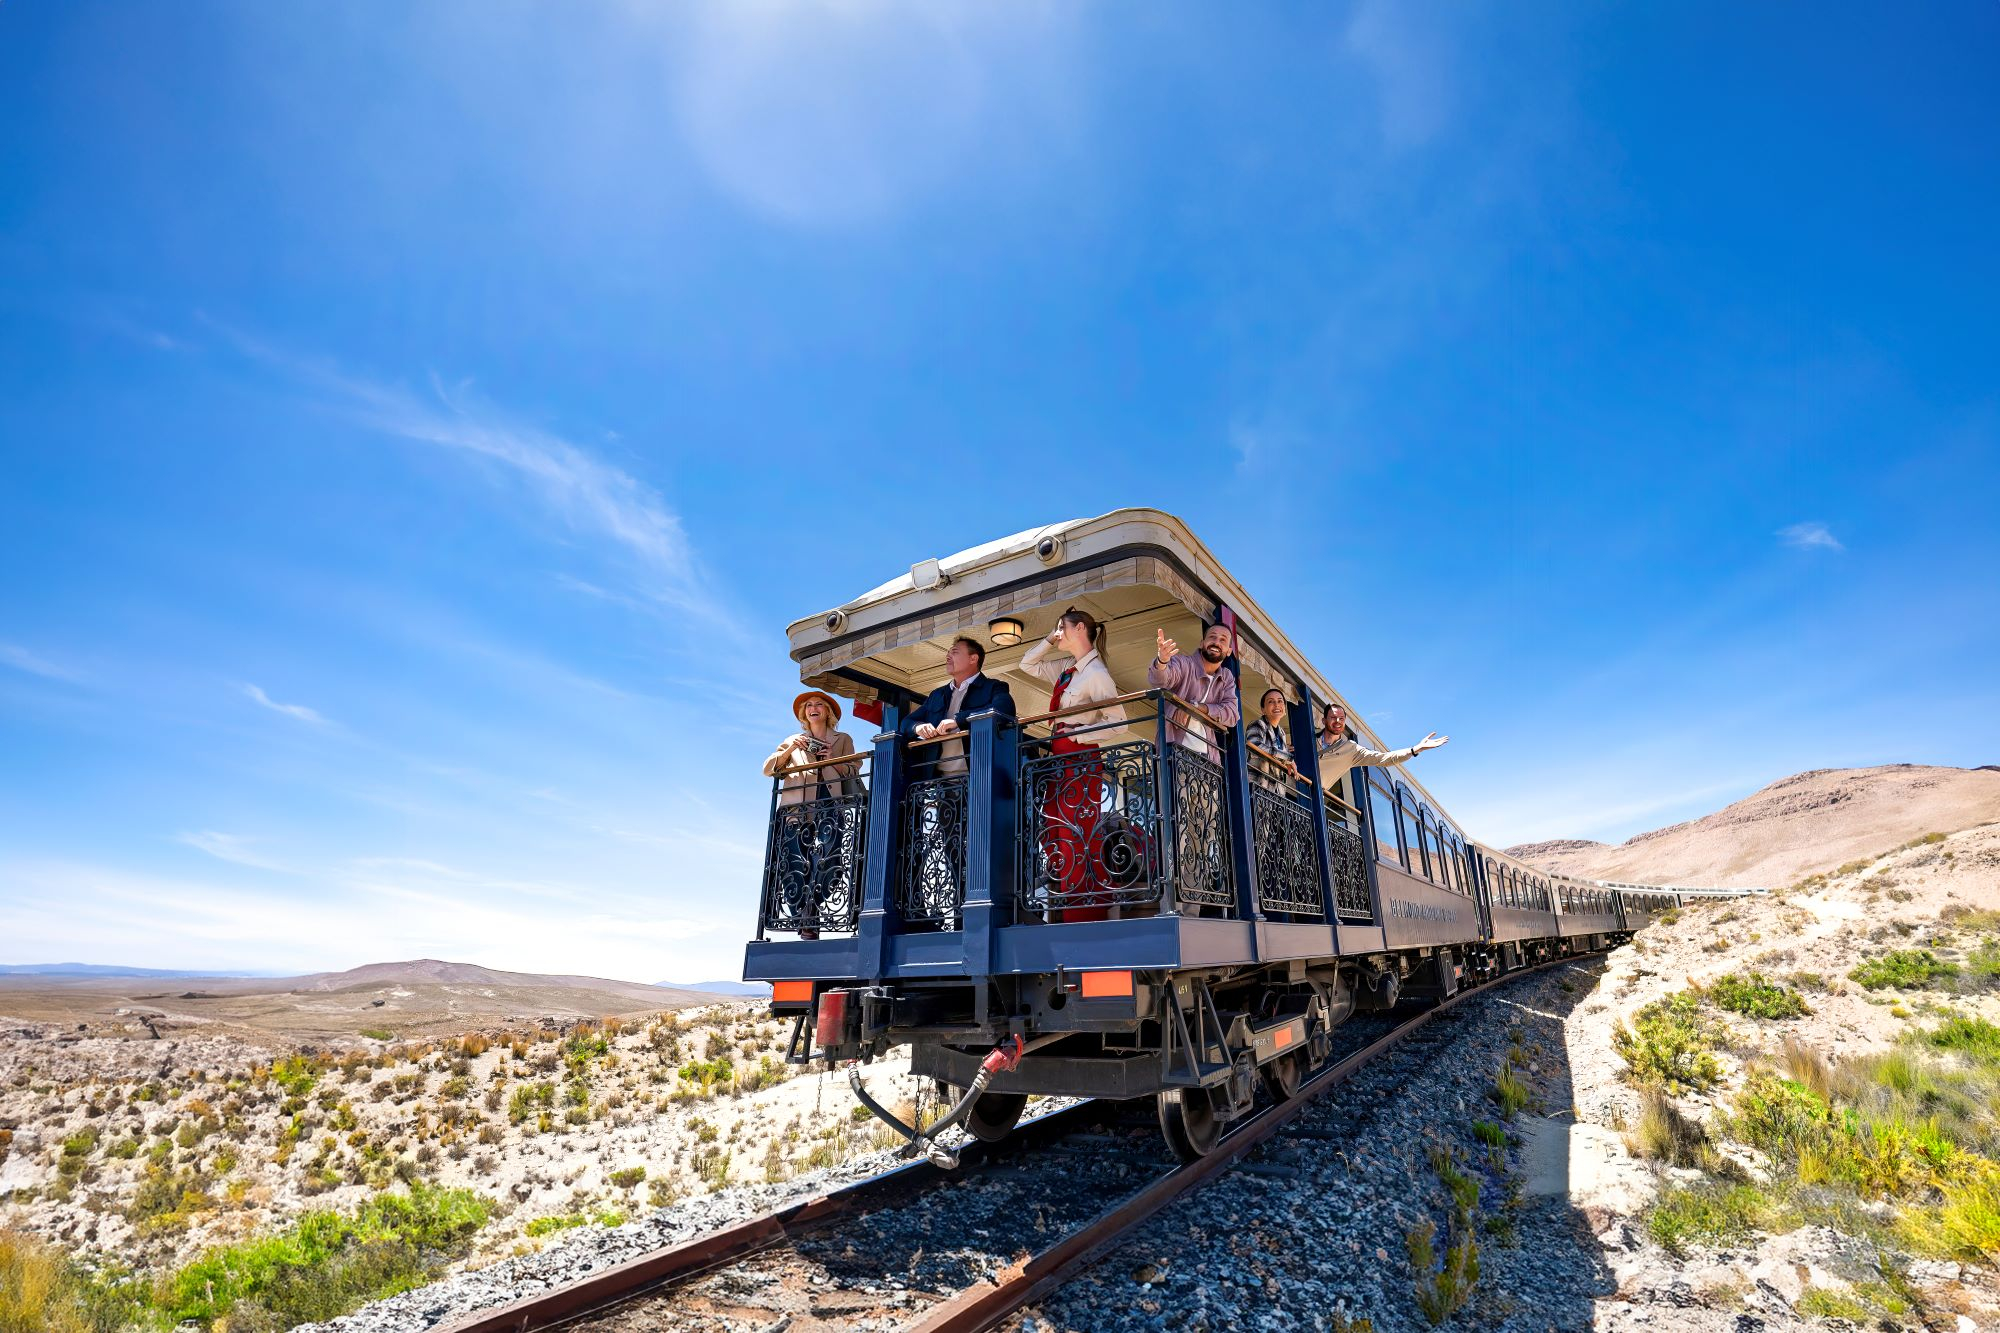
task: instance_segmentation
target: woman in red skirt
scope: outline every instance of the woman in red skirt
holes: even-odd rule
[[[1053,753],[1079,757],[1065,767],[1042,801],[1044,832],[1036,842],[1051,878],[1050,894],[1057,899],[1087,897],[1102,886],[1102,849],[1096,845],[1097,824],[1103,798],[1102,766],[1089,756],[1099,749],[1097,741],[1077,739],[1070,734],[1100,724],[1126,722],[1124,707],[1114,704],[1069,715],[1054,722]],[[1053,685],[1049,711],[1114,699],[1120,692],[1097,650],[1104,627],[1088,613],[1074,608],[1065,611],[1048,637],[1034,645],[1022,658],[1021,668]],[[1106,905],[1058,907],[1055,919],[1063,921],[1103,920],[1110,914]]]

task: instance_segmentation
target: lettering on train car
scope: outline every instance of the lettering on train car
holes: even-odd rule
[[[1456,923],[1460,916],[1456,907],[1447,907],[1393,898],[1389,900],[1391,915],[1400,918]]]

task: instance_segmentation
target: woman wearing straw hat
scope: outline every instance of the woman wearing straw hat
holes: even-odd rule
[[[823,891],[834,887],[850,811],[831,799],[857,793],[859,760],[794,771],[798,767],[855,753],[852,737],[834,728],[842,713],[836,699],[820,690],[807,690],[794,699],[794,714],[803,729],[784,740],[762,766],[764,775],[779,779],[777,806],[781,812],[793,807],[810,807],[785,814],[777,821],[776,890],[772,906],[779,918],[798,921],[801,938],[817,938]]]

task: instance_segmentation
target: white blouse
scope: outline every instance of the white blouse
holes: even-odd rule
[[[1116,698],[1120,692],[1110,672],[1094,648],[1079,661],[1060,653],[1044,638],[1036,642],[1023,657],[1020,664],[1025,671],[1053,685],[1065,669],[1074,670],[1061,703],[1064,708]],[[1064,731],[1102,724],[1122,724],[1128,720],[1124,706],[1114,704],[1107,707],[1068,715],[1057,722]],[[1093,735],[1092,740],[1108,739]]]

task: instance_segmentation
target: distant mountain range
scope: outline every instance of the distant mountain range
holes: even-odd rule
[[[298,992],[333,993],[388,986],[424,986],[555,989],[616,995],[639,1007],[655,1003],[675,1006],[711,1002],[715,996],[765,997],[770,987],[731,981],[647,984],[567,974],[526,974],[437,959],[421,959],[363,965],[346,971],[304,975],[241,971],[224,974],[178,969],[157,969],[82,963],[20,964],[0,965],[0,976],[45,978],[75,982],[132,980],[199,979],[211,983],[210,989],[231,994]]]
[[[160,969],[127,966],[65,962],[48,963],[0,965],[0,975],[71,977],[192,978],[216,976],[216,971]],[[235,972],[228,975],[250,977],[276,977],[284,974],[274,971]]]
[[[653,983],[658,987],[726,995],[763,998],[770,996],[771,988],[768,984],[743,982],[730,980],[712,980],[687,983],[668,981]]]
[[[1910,839],[1932,832],[1947,833],[2000,819],[2000,772],[1896,763],[1868,768],[1815,770],[1789,776],[1702,818],[1639,834],[1615,846],[1582,839],[1558,839],[1508,848],[1509,854],[1548,870],[1602,880],[1697,886],[1782,887],[1805,875],[1857,857],[1875,857]]]

